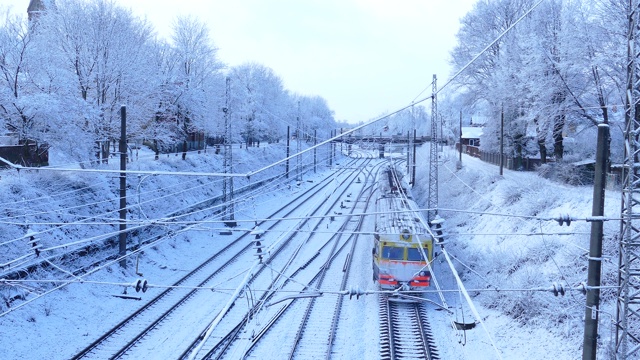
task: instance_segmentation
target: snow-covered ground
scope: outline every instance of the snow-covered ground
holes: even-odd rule
[[[473,323],[473,316],[463,297],[456,293],[447,296],[448,304],[457,310],[451,317],[443,311],[435,311],[431,326],[443,336],[438,338],[439,348],[446,352],[445,359],[491,359],[501,357],[505,359],[576,359],[581,358],[585,307],[585,296],[577,291],[570,291],[564,296],[555,297],[551,291],[542,292],[533,289],[550,288],[555,281],[569,289],[587,281],[587,261],[591,224],[583,220],[591,215],[593,188],[588,186],[569,186],[543,179],[534,173],[505,170],[501,177],[498,167],[464,155],[461,170],[455,170],[459,154],[445,148],[439,173],[439,215],[445,219],[447,237],[446,250],[455,257],[454,263],[467,289],[479,290],[469,292],[484,325],[465,332],[451,330],[450,321]],[[599,329],[599,357],[604,358],[614,335],[612,323],[615,319],[615,296],[613,290],[603,290]],[[619,230],[619,220],[605,221],[603,286],[617,285],[617,258],[614,238]],[[440,255],[436,270],[443,288],[458,289],[445,260]],[[605,217],[618,219],[620,211],[620,192],[607,190]],[[427,183],[421,180],[414,191],[424,205],[426,201]],[[548,219],[564,215],[579,219],[567,226]],[[426,179],[427,167],[418,167],[418,178]],[[428,147],[420,154],[424,164],[428,163]]]
[[[472,322],[473,315],[459,292],[448,293],[444,298],[453,311],[452,316],[434,306],[430,321],[442,359],[546,359],[580,359],[585,297],[575,290],[562,297],[529,289],[548,288],[554,281],[572,287],[586,280],[586,255],[589,239],[590,223],[576,220],[568,227],[544,219],[565,214],[578,219],[590,216],[592,188],[566,186],[543,179],[532,173],[505,171],[504,176],[498,176],[498,167],[464,156],[462,170],[456,170],[456,154],[445,148],[439,175],[439,215],[446,219],[447,248],[483,322],[466,333],[452,329],[451,321]],[[134,265],[124,270],[113,264],[85,279],[102,283],[76,282],[19,307],[22,301],[7,302],[19,294],[31,299],[47,290],[36,283],[24,283],[25,288],[1,286],[0,346],[6,359],[42,358],[61,359],[70,357],[143,302],[149,300],[157,289],[133,295],[143,297],[142,301],[126,300],[112,296],[122,294],[122,287],[113,284],[130,282],[138,278]],[[112,201],[103,205],[94,204],[91,210],[77,210],[64,216],[98,216],[114,205],[118,177],[92,174],[17,173],[3,170],[0,182],[0,199],[7,230],[0,235],[2,244],[25,234],[24,219],[16,215],[25,214],[37,231],[45,231],[46,225],[33,225],[46,216],[36,214],[48,208],[62,209],[88,202],[87,196],[63,196],[64,201],[51,190],[55,185],[61,195],[73,185],[77,188],[89,187],[92,202]],[[197,231],[180,234],[145,251],[136,270],[153,283],[170,284],[218,248],[217,230],[203,226]],[[129,213],[132,218],[153,218],[201,200],[203,190],[209,194],[220,188],[215,179],[206,179],[214,185],[208,187],[200,180],[168,176],[153,176],[131,182],[131,193],[140,195],[141,207]],[[364,299],[347,301],[351,308],[349,324],[358,324],[352,329],[338,328],[338,335],[350,332],[354,342],[351,353],[346,346],[339,359],[377,356],[377,299],[367,295]],[[220,156],[209,154],[189,154],[185,162],[173,156],[154,161],[145,153],[128,168],[186,171],[220,171]],[[237,212],[240,217],[257,218],[270,207],[302,190],[282,184],[249,199]],[[240,161],[235,170],[239,172],[257,169],[283,156],[283,146],[234,151]],[[612,251],[618,222],[605,222],[605,255],[609,257],[603,271],[604,285],[614,285],[616,278],[617,258]],[[612,333],[611,316],[616,314],[613,293],[605,291],[600,323],[601,353],[604,357]],[[422,146],[418,159],[418,180],[414,192],[421,205],[426,203],[429,146]],[[441,287],[447,290],[459,290],[441,254],[436,260],[435,271]],[[605,216],[615,218],[619,214],[620,192],[608,191]],[[60,270],[50,267],[31,277],[58,280],[69,277]],[[369,257],[355,257],[367,271],[361,287],[372,289]],[[86,224],[78,234],[66,234],[71,239],[84,238],[105,230]],[[15,247],[3,246],[13,255],[24,254],[26,243],[15,241]],[[160,191],[173,192],[175,187],[195,188],[166,198],[159,198]],[[284,169],[283,165],[270,171],[271,177]],[[329,171],[324,160],[318,172]],[[440,303],[440,298],[430,293],[429,298]],[[64,241],[63,230],[60,234],[55,241]],[[148,358],[162,358],[161,354],[155,353]],[[10,210],[22,199],[18,210]],[[365,312],[361,317],[354,316],[358,311]],[[53,193],[43,194],[42,187]],[[144,201],[156,197],[155,203]]]

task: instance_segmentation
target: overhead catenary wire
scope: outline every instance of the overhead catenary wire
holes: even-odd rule
[[[482,318],[479,314],[469,295],[452,262],[444,246],[442,246],[441,251],[448,263],[459,287],[460,291],[465,298],[475,318],[476,322],[480,324],[488,338],[498,358],[502,360],[502,355],[500,351],[496,345],[494,340],[490,333],[486,327]]]
[[[584,217],[573,217],[568,215],[546,216],[516,215],[518,214],[499,213],[467,210],[463,209],[443,208],[437,208],[441,211],[445,211],[455,213],[459,213],[494,216],[512,218],[517,218],[549,222],[564,223],[568,220],[573,223],[578,222],[609,221],[616,221],[620,218],[614,217],[586,216]],[[173,217],[150,219],[142,222],[166,225],[186,223],[192,223],[196,221],[172,221],[172,219],[188,216],[200,212],[208,211],[224,205],[220,204],[214,206],[197,210],[191,213],[177,215]],[[413,210],[399,210],[380,212],[367,212],[355,213],[350,216],[369,216],[381,214],[406,213],[425,212],[431,210],[428,208],[421,208]],[[256,221],[277,221],[298,220],[302,217],[272,217],[268,218],[258,218],[236,219],[235,221],[239,223],[252,223]],[[334,213],[325,215],[313,215],[308,218],[312,218],[347,217],[349,214]],[[224,220],[196,220],[202,224],[215,223],[224,223]],[[580,234],[583,232],[558,232],[553,234]],[[532,233],[514,233],[518,235],[535,235],[540,233],[530,232]],[[141,222],[136,219],[126,220],[130,223],[137,223]],[[505,235],[500,233],[486,233],[484,235]],[[118,223],[116,218],[110,218],[107,220],[113,220],[113,223]],[[0,221],[0,223],[12,223]],[[243,203],[243,201],[238,201],[238,203]],[[458,233],[462,235],[468,233]],[[43,222],[45,225],[50,223]]]
[[[46,211],[32,212],[1,218],[0,219],[12,219],[24,217],[31,217],[50,213],[54,213],[58,215],[72,216],[77,217],[82,217],[82,215],[69,213],[62,211],[67,211],[85,208],[107,203],[112,203],[119,198],[114,199],[108,199],[87,203],[82,203],[78,205]],[[166,194],[159,198],[150,199],[146,199],[145,202],[150,202],[189,191],[207,185],[205,184],[200,184],[196,187],[183,189],[175,193]],[[114,210],[109,210],[103,214],[116,213],[118,209]],[[95,219],[99,216],[94,215],[92,216],[84,216],[88,219]],[[172,187],[183,185],[185,183],[180,183],[169,186]],[[52,203],[48,202],[49,206]],[[159,191],[158,189],[153,191]]]
[[[169,238],[169,236],[166,236],[139,248],[135,250],[130,253],[120,257],[112,261],[108,262],[102,266],[97,267],[88,272],[84,276],[88,275],[103,268],[121,260],[122,259],[140,252],[141,251],[150,247],[150,246],[154,246],[165,240]],[[14,308],[0,315],[0,317],[16,309],[29,303],[34,300],[51,292],[61,288],[74,281],[72,281],[61,285],[43,294],[36,297],[36,299],[32,299]],[[174,235],[184,231],[188,231],[188,229],[182,229],[171,233]],[[189,227],[194,228],[198,224]],[[76,278],[76,280],[81,280],[80,278]],[[133,229],[129,229],[130,231]]]
[[[39,283],[48,284],[53,284],[69,282],[75,282],[79,284],[92,285],[100,285],[120,287],[129,287],[136,283],[132,282],[116,282],[89,280],[76,276],[72,279],[6,279],[0,278],[0,284],[7,286],[15,286],[21,284],[35,284]],[[519,292],[538,292],[554,294],[560,289],[552,284],[546,287],[516,288],[472,288],[466,289],[467,292],[482,293]],[[215,292],[223,292],[230,293],[236,289],[216,285],[206,286],[168,285],[163,284],[147,283],[148,288],[171,289],[188,289],[207,290]],[[323,290],[312,287],[307,290],[264,289],[252,287],[252,291],[267,292],[272,291],[278,293],[314,293],[340,295],[348,295],[353,290]],[[620,289],[618,285],[598,286],[586,286],[586,284],[579,284],[572,287],[565,287],[561,289],[566,292],[574,292],[583,293],[591,289],[612,290]],[[439,292],[446,293],[460,293],[460,289],[446,289],[445,288],[430,290],[416,290],[406,291],[409,294],[434,294]],[[404,294],[405,291],[368,289],[360,289],[358,294],[365,295],[388,294]],[[247,273],[248,269],[246,269],[219,283],[223,283]],[[284,274],[278,273],[295,282],[296,280]],[[300,286],[305,284],[298,283]],[[67,273],[67,271],[61,270],[63,272]]]
[[[118,263],[122,260],[158,245],[178,234],[189,230],[188,229],[182,229],[172,232],[167,236],[162,237],[156,240],[143,245],[122,256],[119,256],[98,266],[92,268],[83,274],[75,277],[69,280],[66,280],[61,284],[55,287],[35,296],[34,298],[27,300],[0,313],[0,317],[4,316],[29,304],[51,293],[61,289],[73,283],[75,283],[86,280],[84,278],[114,264]],[[14,281],[14,280],[0,279],[0,283],[10,281]],[[24,279],[20,280],[15,280],[16,281],[24,281]]]
[[[144,203],[155,201],[155,200],[165,198],[170,196],[174,196],[181,193],[199,188],[206,186],[211,186],[211,184],[201,184],[197,186],[189,188],[183,189],[175,193],[171,193],[163,195],[162,197],[150,199],[146,199]],[[184,182],[180,184],[175,184],[170,187],[172,187],[184,184]],[[80,206],[79,207],[92,205],[90,204],[84,204]],[[103,202],[110,202],[113,200],[106,200]],[[142,193],[139,195],[145,195],[148,193]],[[118,210],[115,210],[108,213],[112,213]],[[93,204],[96,204],[101,202],[97,202]],[[33,213],[29,215],[34,215]],[[158,190],[153,190],[156,191],[160,191]],[[194,181],[196,180],[191,180]]]
[[[565,220],[567,216],[551,217],[544,217],[524,216],[508,214],[476,212],[466,210],[448,209],[439,208],[442,211],[457,211],[465,213],[475,213],[485,215],[490,215],[532,219],[536,219],[542,221],[549,221],[560,222]],[[120,234],[120,231],[114,231],[109,233],[54,246],[42,249],[43,252],[90,242]],[[323,218],[341,216],[347,215],[330,214],[332,215],[318,215],[307,217],[294,217],[280,218],[258,219],[237,219],[236,222],[241,223],[243,222],[252,223],[256,221],[287,221],[299,220],[309,218]],[[166,220],[159,219],[157,220],[150,220],[139,227],[150,224],[159,225],[170,225],[179,224],[179,222],[174,222]],[[217,220],[197,220],[183,222],[190,224],[223,223],[223,219]],[[602,218],[593,216],[582,218],[569,218],[573,221],[592,221],[599,220]],[[400,213],[407,212],[412,213],[416,211],[428,211],[428,209],[419,209],[415,210],[408,210],[388,211],[384,213]],[[352,214],[352,216],[362,216],[382,214],[381,212],[369,212],[365,213]],[[195,213],[203,211],[208,211],[223,206],[223,204],[196,211]],[[180,217],[189,215],[193,215],[193,213],[182,215],[175,216]],[[530,236],[540,235],[540,233],[531,233]],[[126,230],[128,231],[135,230],[135,228]],[[608,218],[604,220],[613,220]],[[114,220],[113,224],[117,224]]]
[[[81,242],[92,241],[96,240],[96,238],[91,238],[78,242],[78,241],[43,249],[43,251],[53,250],[64,247],[69,247],[77,245]],[[200,224],[196,221],[194,224],[190,225],[185,229],[181,229],[177,231],[170,232],[170,235],[174,235],[181,232],[196,228]],[[15,267],[18,266],[15,259],[2,266],[5,267],[11,265]],[[129,254],[127,254],[117,259],[120,260],[136,253],[141,249],[139,249]],[[107,236],[119,234],[121,231],[117,231],[103,236]],[[162,240],[170,237],[168,236],[158,240],[152,243],[157,243]],[[28,255],[24,256],[24,258],[31,257],[34,255],[31,253]],[[29,261],[25,260],[18,265],[23,265]],[[136,230],[135,229],[129,228],[128,231]],[[202,209],[198,211],[206,210],[207,209]],[[178,216],[185,216],[190,214],[183,215]]]
[[[150,220],[138,223],[142,226],[155,225],[172,225],[171,221],[172,217],[165,217],[154,220]],[[48,230],[33,232],[24,235],[15,239],[6,241],[0,244],[1,245],[5,245],[20,240],[28,238],[30,236],[37,236],[55,229],[50,229]],[[199,212],[203,212],[213,210],[217,208],[222,208],[224,204],[216,205],[196,211],[175,216],[173,219],[189,216]],[[251,197],[253,193],[257,193],[259,190],[253,190],[246,195],[235,199],[238,202]],[[116,225],[122,222],[114,218],[110,218],[111,222],[102,223],[99,225]],[[61,226],[68,226],[81,224],[85,223],[85,220],[77,222],[66,222]],[[118,232],[106,234],[108,236],[117,235],[120,233]],[[118,209],[114,209],[106,213],[114,213],[118,211]],[[136,205],[132,204],[126,208],[130,209]],[[128,221],[126,222],[130,224],[136,222]],[[272,191],[278,186],[277,182]],[[38,223],[32,222],[31,225],[36,225]],[[39,223],[46,226],[48,223]],[[95,217],[90,217],[87,219],[95,219]],[[193,223],[193,221],[189,221],[185,223]],[[95,238],[89,241],[97,240]],[[260,193],[265,194],[261,190]],[[136,229],[128,229],[130,231]],[[4,223],[1,220],[0,223]]]

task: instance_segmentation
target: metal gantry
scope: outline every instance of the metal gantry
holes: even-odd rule
[[[438,199],[438,134],[437,127],[438,123],[437,118],[437,79],[435,74],[433,75],[432,90],[432,100],[431,123],[430,155],[429,179],[428,209],[428,221],[429,223],[436,218],[437,213]]]
[[[619,247],[619,262],[618,281],[619,289],[617,299],[616,332],[616,359],[637,359],[640,355],[640,228],[637,220],[640,218],[640,147],[638,134],[640,130],[639,112],[637,108],[640,97],[640,73],[638,69],[638,59],[640,47],[638,40],[638,16],[640,12],[640,0],[629,0],[628,7],[628,35],[627,80],[625,104],[625,128],[624,132],[625,148],[622,178],[623,182]]]

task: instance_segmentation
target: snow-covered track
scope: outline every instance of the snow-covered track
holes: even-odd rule
[[[281,279],[281,275],[274,278],[270,272],[263,270],[279,266],[276,263],[286,263],[278,272],[283,273],[301,248],[287,249],[289,243],[298,236],[309,237],[294,230],[281,244],[278,248],[271,252],[271,256],[258,269],[245,289],[250,291],[249,286],[254,285],[264,288],[270,288]],[[221,334],[213,333],[217,335],[205,340],[202,336],[197,337],[180,358],[188,357],[190,353],[199,347],[198,354],[205,354],[198,358],[210,358],[222,356],[237,338],[228,334]],[[273,295],[273,291],[266,291],[262,295],[254,294],[247,294],[247,290],[242,292],[245,297],[253,297],[257,302],[247,310],[243,307],[233,306],[223,317],[223,328],[232,328],[237,329],[231,332],[236,334],[239,322],[244,324],[264,303],[269,297]],[[307,227],[311,224],[316,223],[314,231],[323,220],[311,217],[327,207],[327,203],[332,199],[332,202],[324,214],[325,216],[334,207],[339,200],[339,196],[330,196],[315,204],[311,210],[310,216],[300,221],[297,225],[298,229]],[[344,184],[349,182],[349,178],[355,178],[346,165],[337,173],[330,177],[337,180],[339,173],[346,173],[347,176],[338,187],[345,187]],[[314,261],[318,254],[314,254],[309,261]],[[216,343],[215,339],[223,338]],[[207,330],[203,328],[201,335]]]
[[[241,254],[248,254],[252,246],[251,242],[241,241],[251,234],[246,233],[233,241],[220,251],[208,259],[170,287],[165,290],[134,313],[127,317],[75,356],[72,359],[91,358],[115,358],[122,357],[132,348],[173,313],[186,304],[189,299],[201,291],[192,287],[205,287],[209,281],[233,262],[237,261]],[[320,182],[313,187],[273,213],[268,217],[286,217],[307,201],[331,184],[331,178]],[[278,225],[281,221],[276,221],[268,229],[272,228]]]
[[[380,295],[380,354],[382,360],[407,359],[421,359],[436,360],[440,359],[434,342],[433,337],[427,318],[427,314],[424,306],[419,302],[408,302],[390,301],[386,295]]]
[[[324,296],[310,299],[303,317],[288,359],[330,358],[334,337],[344,296]],[[351,234],[345,244],[351,243],[350,250],[345,256],[333,256],[322,267],[320,276],[313,286],[323,291],[341,291],[346,289],[346,285],[349,277],[351,261],[355,248],[357,235]],[[354,224],[349,217],[341,230],[344,232],[353,231],[357,233],[361,229],[363,222],[362,217]],[[370,185],[368,197],[362,203],[364,210],[368,207],[373,191]],[[333,308],[333,316],[327,317],[327,309]],[[326,346],[322,346],[322,342],[317,340],[327,338]],[[364,197],[365,190],[357,198]],[[350,212],[353,213],[356,208],[355,205]],[[325,278],[329,278],[328,282],[324,282]],[[340,266],[334,266],[344,264]]]
[[[226,318],[237,318],[236,322],[229,324],[226,328],[232,330],[218,336],[219,341],[215,344],[208,344],[202,347],[207,350],[199,353],[206,354],[197,358],[212,359],[217,359],[225,357],[236,358],[242,354],[242,358],[248,356],[254,348],[261,343],[268,332],[278,323],[283,323],[289,327],[290,321],[281,321],[285,318],[300,323],[299,313],[303,312],[306,298],[296,298],[284,300],[282,306],[267,310],[263,309],[269,315],[261,315],[269,318],[262,328],[248,335],[244,331],[243,340],[238,342],[236,337],[243,331],[239,330],[244,327],[258,309],[270,301],[279,291],[301,291],[318,288],[318,279],[324,271],[333,262],[338,264],[340,275],[334,275],[332,281],[335,285],[333,289],[323,288],[319,291],[338,291],[342,274],[343,265],[350,254],[341,253],[341,257],[337,256],[351,238],[344,240],[339,233],[353,231],[359,228],[361,221],[355,222],[345,216],[345,221],[339,230],[320,249],[315,252],[294,272],[276,288],[263,294],[254,307],[247,312],[234,316],[230,315]],[[362,170],[366,167],[360,167],[361,172],[355,172],[351,179],[351,183],[363,184],[359,179],[363,176]],[[342,298],[342,296],[328,295],[313,299],[321,302],[327,299],[335,303],[337,298]],[[330,318],[325,321],[328,325],[324,331],[324,335],[330,339],[329,334],[335,323]],[[342,197],[349,187],[344,187],[342,193],[337,197],[332,206],[335,206]],[[309,279],[302,288],[301,279]],[[363,190],[361,190],[355,202],[361,197]],[[289,282],[293,278],[297,278],[297,282]],[[321,351],[328,351],[326,345]],[[322,249],[332,247],[331,251]],[[311,232],[316,231],[320,223]],[[326,255],[318,256],[322,251]],[[350,211],[354,211],[355,205]],[[263,340],[267,343],[271,340]],[[292,346],[292,352],[296,349]],[[360,185],[363,189],[365,185]],[[274,283],[269,286],[273,287]]]

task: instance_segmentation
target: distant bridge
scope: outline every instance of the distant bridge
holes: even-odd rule
[[[412,141],[417,144],[422,144],[426,142],[430,141],[430,136],[424,136],[413,138],[412,135],[410,139],[406,136],[399,135],[377,136],[370,135],[360,136],[353,136],[349,135],[336,139],[335,142],[351,144],[364,142],[367,143],[376,143],[381,144],[398,143],[402,143],[406,144]]]

